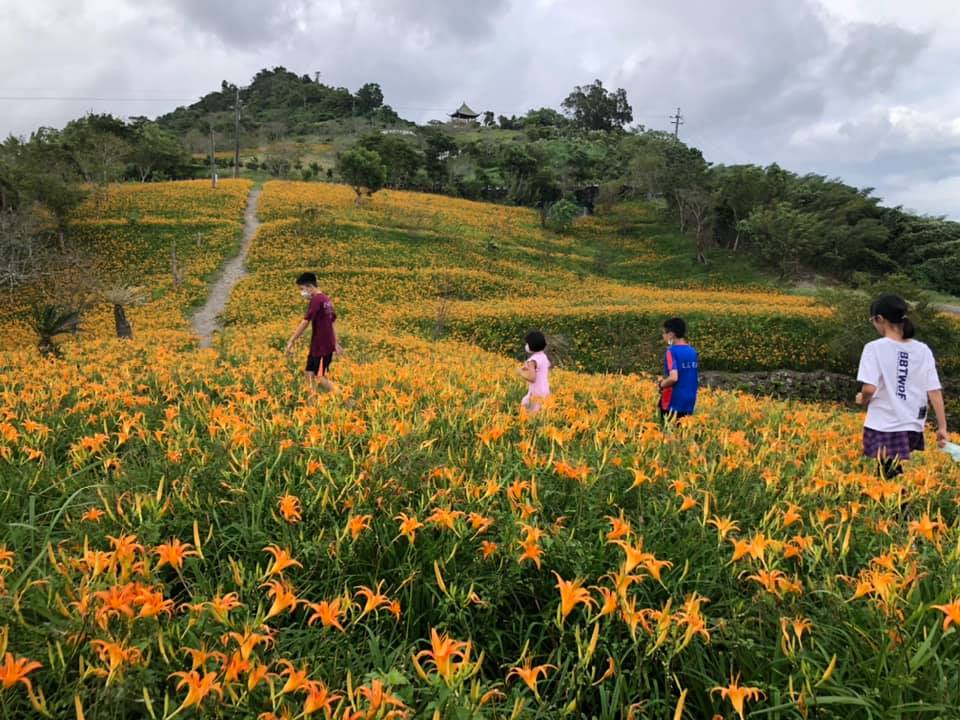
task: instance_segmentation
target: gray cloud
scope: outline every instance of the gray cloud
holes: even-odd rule
[[[302,21],[307,13],[310,4],[304,0],[273,0],[268,5],[258,0],[171,0],[170,7],[182,16],[190,28],[213,35],[225,44],[240,49],[245,49],[257,44],[274,42],[285,39],[298,32]]]
[[[888,24],[854,23],[847,28],[847,37],[836,57],[828,67],[831,76],[842,91],[858,95],[873,94],[888,90],[903,70],[910,67],[919,54],[926,48],[930,40],[930,34],[914,32]]]
[[[490,35],[493,31],[496,22],[509,6],[508,0],[485,0],[481,2],[467,2],[452,0],[445,2],[434,0],[396,0],[383,4],[382,13],[396,22],[399,27],[407,31],[419,32],[425,35],[432,46],[450,43],[465,42],[473,42]]]

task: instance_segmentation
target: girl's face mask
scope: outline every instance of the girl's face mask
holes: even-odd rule
[[[525,344],[524,348],[525,352],[530,353],[532,352],[529,346],[529,344]]]

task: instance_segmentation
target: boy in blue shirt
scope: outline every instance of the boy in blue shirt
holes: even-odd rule
[[[699,383],[698,372],[699,368],[697,351],[686,341],[686,323],[680,318],[671,318],[664,322],[662,331],[664,340],[668,346],[664,356],[664,377],[658,382],[661,393],[659,408],[661,418],[677,419],[691,415],[694,411]]]

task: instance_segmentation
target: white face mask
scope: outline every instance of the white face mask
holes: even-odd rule
[[[529,344],[525,344],[525,348],[524,346],[525,352],[530,353],[532,352],[529,346]]]
[[[311,297],[311,293],[309,291],[305,290],[301,290],[300,293],[301,297],[305,299],[309,299]]]
[[[667,344],[668,346],[672,346],[674,343],[674,339],[672,338],[668,338],[667,340]]]

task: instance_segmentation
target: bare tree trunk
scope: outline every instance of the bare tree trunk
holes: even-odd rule
[[[681,233],[685,231],[686,222],[682,191],[677,190],[675,194],[679,215],[679,224]]]
[[[704,236],[704,225],[702,213],[698,213],[697,216],[696,238],[697,258],[697,262],[700,264],[706,264],[706,259],[704,247],[705,243]]]
[[[123,339],[132,339],[133,335],[132,328],[125,314],[125,310],[123,306],[119,304],[115,304],[113,309],[116,329],[117,337]]]
[[[732,252],[736,253],[739,245],[740,236],[739,221],[738,214],[734,208],[732,211],[734,217],[735,237],[732,248]]]

